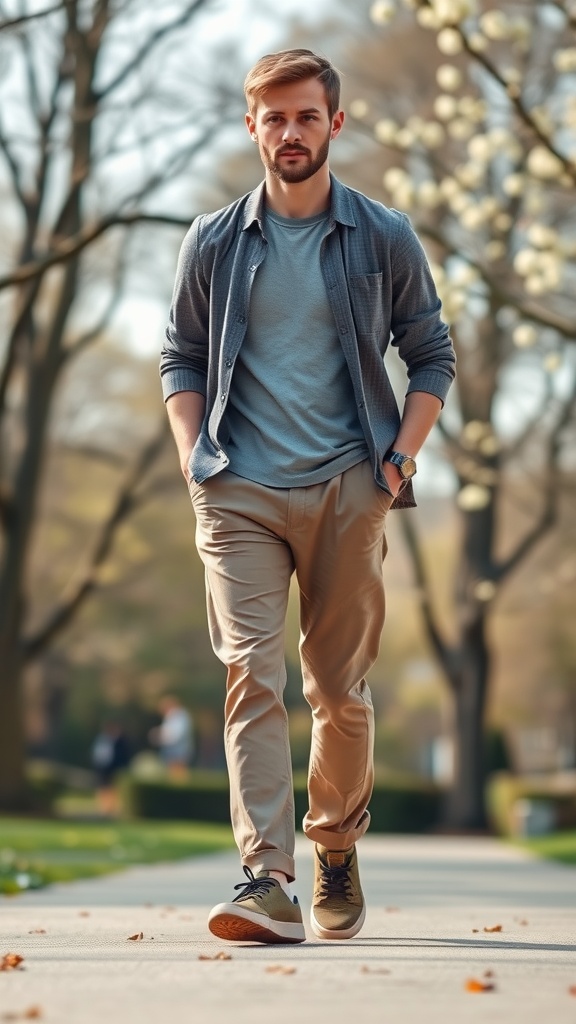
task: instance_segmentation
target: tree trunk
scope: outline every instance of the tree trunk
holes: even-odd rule
[[[489,650],[486,637],[484,609],[480,607],[476,618],[467,628],[459,654],[460,665],[454,689],[454,740],[455,748],[453,785],[447,797],[445,820],[449,827],[467,830],[484,830],[488,826],[485,805],[485,785],[486,777],[484,727],[485,710],[490,666]]]
[[[0,628],[0,811],[9,812],[26,810],[28,804],[25,772],[25,742],[23,697],[22,693],[23,653],[20,645],[22,610],[22,603],[18,594],[13,594],[3,606],[3,614]]]

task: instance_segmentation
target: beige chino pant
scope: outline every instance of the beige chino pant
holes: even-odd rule
[[[191,483],[191,495],[197,521],[196,542],[206,573],[208,620],[213,650],[227,668],[227,693],[225,707],[225,746],[230,779],[232,826],[243,864],[255,871],[277,869],[294,878],[294,805],[287,715],[282,696],[285,685],[284,629],[291,575],[295,572],[300,592],[300,648],[304,693],[312,712],[312,740],[308,782],[309,808],[303,823],[305,835],[334,851],[348,848],[367,830],[370,818],[367,808],[373,785],[373,707],[365,676],[377,657],[385,611],[382,564],[386,552],[385,517],[392,500],[376,483],[367,459],[326,482],[311,486],[281,489],[266,487],[225,470],[201,484]]]

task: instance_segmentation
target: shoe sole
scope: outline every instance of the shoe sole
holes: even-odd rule
[[[218,904],[211,912],[208,919],[208,925],[211,932],[218,937],[230,941],[255,941],[269,944],[292,943],[299,943],[305,941],[306,937],[303,923],[280,922],[249,911],[233,904]]]
[[[344,940],[354,937],[361,929],[365,921],[366,910],[364,905],[357,921],[350,927],[346,929],[327,929],[321,926],[314,915],[314,908],[311,909],[310,922],[312,930],[317,938],[328,940]]]

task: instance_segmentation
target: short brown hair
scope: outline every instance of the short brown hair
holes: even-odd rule
[[[340,100],[340,75],[336,68],[325,58],[307,49],[290,49],[264,55],[247,74],[244,85],[244,90],[250,113],[254,115],[257,103],[265,90],[271,86],[287,84],[309,78],[317,78],[324,85],[330,119],[338,111]]]

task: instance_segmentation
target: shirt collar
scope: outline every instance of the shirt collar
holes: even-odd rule
[[[350,227],[356,227],[348,190],[331,172],[330,177],[331,184],[330,203],[330,217],[332,222],[337,222]],[[256,221],[262,234],[265,200],[265,181],[262,181],[248,196],[244,213],[243,230],[250,228]]]

